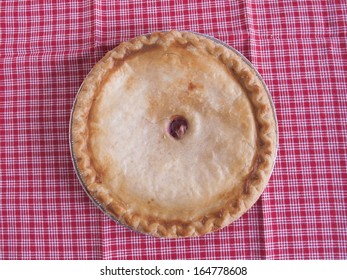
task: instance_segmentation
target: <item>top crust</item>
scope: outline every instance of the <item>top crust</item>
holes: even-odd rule
[[[76,99],[71,121],[72,154],[81,179],[87,191],[107,213],[120,222],[138,231],[160,237],[177,237],[198,236],[224,227],[239,217],[255,203],[267,184],[273,167],[277,144],[275,115],[265,87],[255,72],[241,57],[231,50],[202,36],[187,32],[170,31],[153,33],[147,36],[141,36],[119,45],[97,63],[85,80]],[[182,139],[176,140],[167,131],[171,116],[180,115],[187,119],[189,127]]]

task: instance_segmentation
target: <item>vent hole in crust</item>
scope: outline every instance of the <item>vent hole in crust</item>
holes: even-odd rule
[[[188,128],[188,122],[186,118],[182,116],[177,115],[170,117],[170,121],[168,126],[167,131],[174,139],[178,140],[182,139],[186,132]]]

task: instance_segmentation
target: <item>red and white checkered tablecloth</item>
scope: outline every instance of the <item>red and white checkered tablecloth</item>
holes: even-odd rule
[[[38,1],[0,1],[0,255],[0,259],[347,259],[347,6],[346,1],[264,1],[260,0],[238,1],[107,1],[95,0],[55,1],[42,0]],[[264,194],[248,213],[231,225],[218,232],[198,238],[176,239],[159,239],[137,233],[113,222],[95,206],[82,189],[74,172],[69,149],[69,125],[70,111],[79,86],[93,65],[108,51],[123,41],[144,33],[168,29],[190,30],[216,37],[239,50],[252,62],[262,75],[272,95],[277,113],[279,128],[279,150],[274,172]]]

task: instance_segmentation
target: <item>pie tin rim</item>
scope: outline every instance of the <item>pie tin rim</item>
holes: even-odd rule
[[[84,191],[87,195],[100,210],[107,216],[112,220],[121,225],[124,226],[132,231],[146,235],[153,236],[148,233],[141,232],[120,221],[105,208],[89,191],[84,181],[83,180],[77,165],[74,152],[72,134],[73,116],[78,97],[83,86],[85,82],[85,78],[91,73],[92,68],[85,77],[78,90],[73,102],[73,105],[70,113],[69,130],[69,142],[70,154],[73,164],[74,170],[81,185]],[[279,139],[278,132],[278,123],[274,104],[270,93],[267,86],[262,77],[258,71],[248,59],[240,52],[233,47],[222,41],[216,38],[209,35],[193,31],[180,30],[183,32],[189,32],[206,38],[210,40],[227,48],[232,51],[237,55],[255,72],[258,78],[261,82],[267,94],[270,104],[275,122],[276,144],[275,149],[275,153],[271,170],[269,178],[271,178],[276,160],[278,151],[278,143]],[[155,32],[152,32],[141,35],[146,36],[150,35]],[[162,31],[156,31],[159,32],[169,32],[167,29]],[[256,202],[250,207],[247,211],[256,203]],[[238,219],[244,214],[243,212]],[[261,196],[264,191],[259,195]]]

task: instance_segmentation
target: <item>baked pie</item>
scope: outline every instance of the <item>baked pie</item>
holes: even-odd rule
[[[169,31],[152,33],[120,44],[97,63],[86,78],[75,101],[71,119],[71,147],[74,165],[86,191],[109,216],[123,224],[137,231],[159,237],[180,237],[199,236],[223,228],[239,217],[253,205],[262,193],[269,179],[274,164],[277,142],[276,118],[269,95],[258,74],[240,54],[215,40],[190,32]]]

